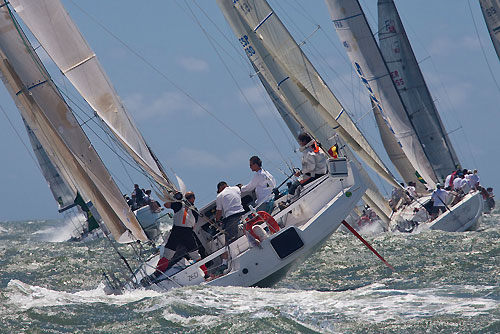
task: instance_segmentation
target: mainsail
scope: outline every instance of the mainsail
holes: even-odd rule
[[[246,1],[235,5],[228,1],[217,1],[220,7],[230,25],[246,51],[249,58],[265,88],[292,133],[297,134],[300,130],[305,130],[313,135],[323,146],[326,150],[336,144],[343,146],[345,142],[364,158],[371,167],[393,184],[396,182],[334,96],[278,18],[265,1]],[[375,208],[381,217],[388,216],[391,212],[386,202],[364,170],[351,152],[348,150],[351,159],[361,171],[369,186],[365,201]],[[330,108],[330,112],[324,107],[323,103]]]
[[[320,132],[331,134],[331,128],[372,168],[391,184],[398,186],[390,172],[369,144],[336,98],[266,1],[258,0],[237,2],[218,0],[218,4],[248,55],[252,63],[269,83],[277,96],[281,96],[289,106],[294,115],[307,130],[316,136]],[[321,143],[326,147],[328,141]]]
[[[142,168],[157,182],[170,190],[175,190],[175,186],[170,181],[124,107],[117,94],[95,55],[62,5],[59,0],[15,0],[10,3],[29,28],[47,53],[54,61],[63,74],[68,78],[82,96],[106,124],[127,151]]]
[[[7,6],[3,6],[0,10],[0,71],[2,75],[2,79],[14,100],[27,124],[34,132],[50,160],[64,176],[68,180],[72,180],[71,184],[78,185],[78,191],[95,206],[107,227],[117,241],[122,242],[129,242],[135,240],[148,240],[134,215],[123,198],[119,189],[111,177],[69,108],[54,84],[42,63]]]
[[[390,76],[389,71],[375,40],[358,1],[346,0],[326,0],[336,31],[350,58],[357,73],[369,92],[370,98],[388,121],[409,160],[416,171],[433,187],[438,180],[423,149],[422,143],[414,129],[413,122],[406,109]]]
[[[499,59],[500,59],[500,0],[479,0],[482,11],[489,33],[496,52]]]
[[[421,71],[396,8],[393,0],[378,0],[379,39],[381,52],[387,64],[393,80],[406,108],[411,123],[422,145],[424,151],[433,169],[439,180],[444,180],[449,173],[461,165],[449,139]]]

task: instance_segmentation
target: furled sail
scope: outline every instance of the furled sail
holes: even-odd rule
[[[403,101],[414,129],[422,145],[424,151],[437,177],[441,181],[460,165],[458,158],[446,132],[443,124],[427,86],[409,41],[393,0],[378,0],[379,43],[381,52],[385,60],[395,85]]]
[[[482,11],[488,30],[496,52],[499,59],[500,59],[500,0],[479,0]]]
[[[139,165],[160,184],[171,190],[176,188],[170,181],[152,153],[138,129],[125,109],[116,92],[100,64],[96,56],[62,5],[59,0],[15,0],[10,3],[26,24],[45,50],[62,72],[71,82],[82,96],[103,120],[123,146]]]
[[[358,1],[348,0],[326,0],[335,29],[351,60],[356,71],[367,88],[371,98],[382,114],[388,121],[409,160],[414,168],[424,179],[428,183],[433,186],[438,180],[423,149],[422,144],[413,127],[412,122],[392,80],[386,64],[381,54]]]
[[[126,242],[147,239],[136,218],[123,198],[120,191],[114,182],[66,103],[55,86],[45,68],[7,6],[2,6],[0,10],[0,71],[2,75],[2,79],[14,100],[27,124],[34,132],[50,159],[71,183],[78,186],[78,190],[86,199],[90,200],[98,211],[106,226],[118,242]]]
[[[40,167],[42,173],[48,184],[52,194],[58,205],[60,210],[61,210],[74,204],[74,200],[77,195],[76,187],[73,186],[69,180],[64,180],[63,175],[51,161],[45,150],[36,136],[34,131],[31,129],[23,118],[23,119],[33,151]]]
[[[307,131],[314,134],[319,139],[318,132],[332,133],[332,129],[372,168],[390,183],[398,186],[392,175],[358,129],[310,62],[276,15],[265,0],[249,0],[236,2],[225,0],[217,0],[218,4],[248,55],[249,59],[270,84],[277,95],[286,100],[295,117]]]

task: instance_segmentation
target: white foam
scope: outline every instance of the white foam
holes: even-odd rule
[[[392,319],[413,320],[417,317],[421,318],[448,315],[467,317],[474,317],[487,312],[500,306],[497,301],[483,297],[470,297],[470,295],[479,291],[492,290],[496,287],[474,286],[453,286],[436,288],[401,290],[387,289],[383,283],[377,283],[359,289],[342,292],[301,291],[282,289],[271,289],[228,287],[206,287],[202,289],[180,289],[165,293],[164,297],[158,300],[157,307],[167,308],[165,316],[169,320],[183,324],[198,320],[177,315],[171,309],[172,305],[182,305],[200,308],[226,316],[245,314],[248,318],[273,318],[278,313],[312,329],[323,331],[332,330],[332,318],[348,318],[358,322],[382,322]],[[224,316],[212,320],[223,324]],[[469,297],[456,296],[457,288],[464,295]]]
[[[158,293],[150,290],[139,289],[125,293],[121,295],[106,295],[104,292],[104,285],[99,285],[96,289],[80,291],[73,293],[57,291],[37,286],[30,285],[17,280],[11,280],[8,284],[8,290],[6,294],[9,299],[9,303],[21,308],[26,309],[41,307],[55,306],[77,304],[102,303],[117,305],[122,305],[137,301],[146,298],[154,297],[159,295]]]

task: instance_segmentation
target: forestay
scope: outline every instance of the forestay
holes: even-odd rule
[[[378,0],[379,39],[381,52],[385,60],[395,85],[402,99],[408,113],[409,118],[430,163],[439,180],[443,181],[450,172],[456,169],[460,164],[442,122],[421,71],[394,3],[392,0]]]
[[[2,78],[27,124],[33,131],[53,164],[63,173],[66,180],[71,180],[72,185],[78,185],[78,190],[86,199],[91,201],[101,216],[108,229],[119,242],[129,242],[135,239],[142,240],[148,240],[134,215],[123,198],[120,191],[111,177],[69,108],[58,91],[37,55],[10,12],[6,5],[0,9],[0,49],[2,58],[0,64]],[[129,230],[134,236],[129,236]]]
[[[15,0],[10,3],[38,40],[47,53],[51,57],[62,72],[71,82],[82,96],[103,120],[134,160],[160,184],[169,189],[175,188],[157,162],[142,136],[124,107],[117,94],[95,55],[66,11],[59,0]]]
[[[485,21],[497,55],[500,60],[500,0],[479,0],[479,1]]]
[[[217,0],[219,6],[248,55],[250,60],[269,84],[275,95],[280,97],[304,128],[315,135],[321,141],[320,137],[327,138],[322,143],[326,148],[329,140],[338,140],[331,137],[332,129],[373,169],[393,185],[398,186],[392,175],[371,147],[310,62],[276,15],[265,1],[261,0],[234,1],[224,0]],[[320,136],[321,131],[325,136]]]
[[[326,0],[334,26],[341,41],[344,46],[353,65],[360,78],[367,88],[371,99],[379,109],[384,117],[386,117],[405,153],[415,170],[432,186],[438,181],[436,177],[409,118],[405,107],[391,78],[387,67],[360,6],[358,1],[346,0]]]

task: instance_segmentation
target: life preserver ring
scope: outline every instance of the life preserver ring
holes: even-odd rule
[[[253,226],[256,224],[260,224],[265,222],[267,225],[271,234],[277,233],[280,229],[280,228],[278,224],[274,218],[268,213],[264,211],[258,211],[256,216],[248,221],[246,222],[245,227],[246,231],[256,239],[260,241],[262,241],[260,237],[253,231]]]

